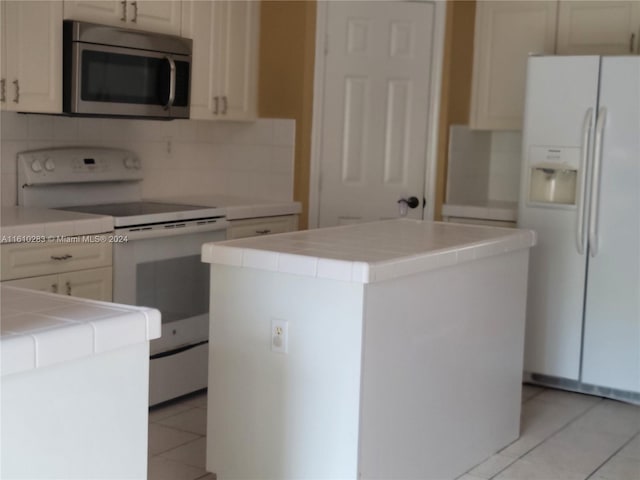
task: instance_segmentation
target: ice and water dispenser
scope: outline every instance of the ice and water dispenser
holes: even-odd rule
[[[568,206],[576,204],[576,193],[578,182],[578,173],[580,161],[580,148],[566,147],[532,146],[529,151],[529,186],[528,201],[533,204],[560,205]]]

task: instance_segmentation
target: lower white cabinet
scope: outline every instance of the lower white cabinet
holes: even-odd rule
[[[3,284],[77,297],[106,301],[112,301],[112,258],[111,243],[94,243],[82,241],[80,237],[70,237],[78,242],[60,242],[3,244],[0,248],[2,263],[0,274]]]
[[[112,267],[104,267],[104,268],[94,269],[72,272],[56,275],[48,275],[37,277],[33,277],[3,282],[3,284],[35,290],[68,295],[81,298],[105,301],[112,301]]]
[[[298,229],[298,215],[284,215],[281,216],[235,220],[230,221],[230,226],[227,230],[227,240],[236,239],[273,234],[290,232]]]

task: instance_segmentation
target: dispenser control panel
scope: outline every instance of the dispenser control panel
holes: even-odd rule
[[[530,204],[538,204],[546,206],[572,206],[576,204],[576,197],[580,165],[580,157],[581,149],[577,147],[531,146],[529,152],[528,164],[529,170],[529,189],[528,200]]]

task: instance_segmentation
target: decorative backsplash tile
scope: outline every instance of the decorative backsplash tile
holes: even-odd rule
[[[142,187],[145,198],[158,198],[182,195],[233,194],[275,200],[291,200],[293,195],[293,174],[295,121],[286,119],[260,119],[253,123],[230,123],[187,120],[159,121],[119,119],[75,118],[59,116],[18,114],[11,112],[2,112],[0,119],[0,149],[1,205],[14,205],[16,201],[16,154],[22,150],[80,145],[124,148],[136,152],[142,160],[145,176]]]

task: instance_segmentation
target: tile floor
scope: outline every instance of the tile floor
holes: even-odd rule
[[[523,402],[520,438],[462,476],[457,480],[640,480],[640,407],[601,398],[526,385],[523,385]],[[149,421],[149,480],[213,480],[215,476],[205,471],[206,415],[206,393],[198,393],[185,398],[150,410]]]

